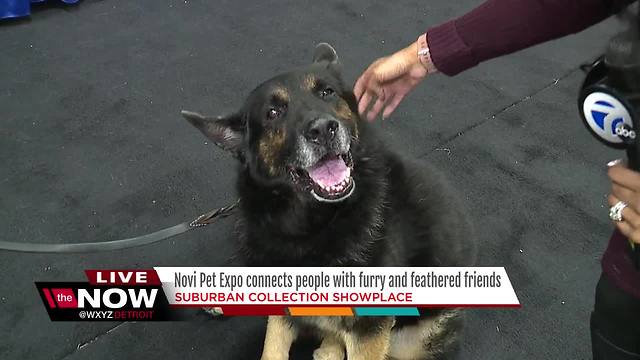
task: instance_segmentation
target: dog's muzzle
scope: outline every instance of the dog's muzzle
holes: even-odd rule
[[[337,202],[347,199],[355,191],[355,182],[353,178],[353,161],[350,149],[351,141],[349,130],[333,117],[323,117],[310,122],[304,132],[298,138],[296,157],[296,163],[292,169],[292,175],[295,183],[302,185],[303,189],[308,190],[316,200],[324,202]]]

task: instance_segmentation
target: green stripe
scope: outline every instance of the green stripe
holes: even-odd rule
[[[414,307],[358,307],[353,309],[356,316],[419,316],[418,308]]]

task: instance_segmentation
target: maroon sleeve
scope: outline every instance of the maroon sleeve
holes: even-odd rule
[[[628,240],[616,229],[610,240],[602,259],[602,271],[606,274],[608,279],[612,282],[619,288],[632,295],[640,299],[640,272],[636,269],[631,257]]]
[[[580,31],[610,16],[612,12],[611,1],[603,0],[488,0],[463,16],[427,30],[427,39],[432,59],[438,70],[447,75],[452,76],[474,66],[483,61],[520,50],[543,42]]]

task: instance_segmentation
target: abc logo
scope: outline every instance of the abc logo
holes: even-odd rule
[[[636,135],[632,128],[632,124],[631,117],[625,106],[618,100],[609,94],[597,91],[588,95],[583,102],[583,114],[587,124],[593,132],[603,140],[609,143],[618,144],[623,142],[623,138],[630,139],[635,139]]]
[[[615,133],[619,136],[624,138],[628,138],[632,140],[636,139],[636,134],[634,130],[630,129],[629,129],[625,126],[617,126],[615,130]]]

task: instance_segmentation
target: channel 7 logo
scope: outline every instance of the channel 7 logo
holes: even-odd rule
[[[85,270],[89,282],[36,282],[35,284],[52,321],[145,321],[176,320],[172,315],[159,279],[155,270]]]

